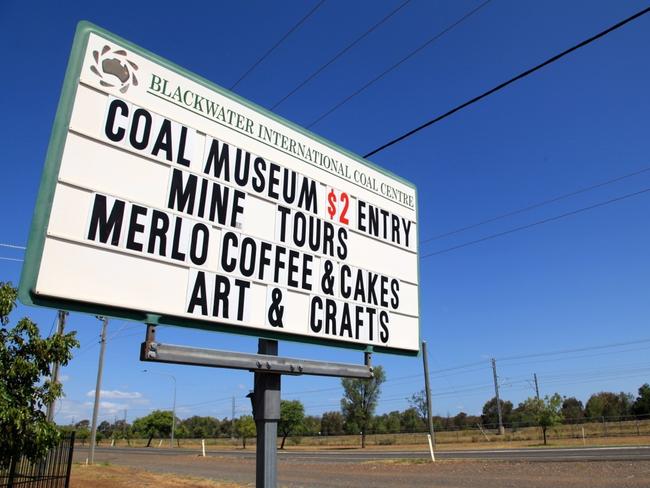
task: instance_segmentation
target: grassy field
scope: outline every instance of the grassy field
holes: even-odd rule
[[[650,444],[650,419],[641,421],[599,422],[557,426],[547,431],[549,446],[567,446],[638,445]],[[514,447],[537,446],[542,444],[542,433],[540,427],[526,427],[514,430],[507,428],[504,436],[498,436],[492,431],[480,431],[479,429],[435,432],[436,447],[444,449],[494,447]],[[360,446],[360,435],[338,436],[289,437],[286,445],[290,448],[347,448]],[[426,433],[372,434],[367,436],[367,445],[371,447],[388,448],[428,445]],[[232,440],[228,438],[206,439],[206,448],[241,448],[241,440]],[[179,447],[201,449],[201,439],[177,439]],[[153,439],[151,447],[169,448],[169,440]],[[131,447],[142,447],[146,445],[147,439],[130,439]],[[128,446],[127,440],[115,440],[115,446]],[[111,440],[102,440],[100,446],[111,445]],[[247,445],[254,448],[254,439],[249,439]]]

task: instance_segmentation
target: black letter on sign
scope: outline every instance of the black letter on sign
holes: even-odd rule
[[[115,200],[109,216],[107,216],[107,200],[105,195],[96,194],[92,212],[88,235],[88,239],[92,241],[96,241],[97,232],[99,229],[99,241],[103,243],[107,243],[110,237],[110,244],[114,246],[118,246],[120,237],[125,207],[125,202],[120,200]]]
[[[128,106],[123,100],[115,99],[110,104],[105,127],[105,134],[110,141],[117,142],[121,141],[125,135],[125,128],[119,128],[114,131],[115,119],[117,110],[120,109],[122,116],[128,116]]]
[[[153,147],[152,151],[152,155],[157,156],[160,151],[164,151],[166,160],[172,162],[173,160],[172,135],[172,130],[171,121],[167,119],[164,119]]]
[[[322,310],[323,304],[322,299],[318,296],[313,296],[312,299],[311,304],[310,323],[310,327],[312,331],[317,333],[321,331],[322,327],[322,321],[316,319],[317,308],[318,306],[318,310]]]
[[[282,293],[281,289],[277,288],[273,288],[271,294],[271,303],[268,310],[268,318],[269,324],[273,327],[283,327],[283,321],[284,307],[285,306],[281,305],[282,299]]]
[[[192,215],[194,211],[194,204],[197,191],[197,183],[198,179],[196,175],[187,173],[187,183],[184,185],[183,171],[177,169],[173,169],[168,202],[168,209],[177,210]]]
[[[152,120],[151,114],[146,110],[139,108],[134,113],[130,133],[129,140],[131,144],[135,149],[142,150],[146,149],[149,142]],[[142,132],[142,141],[137,141],[137,133],[141,118],[144,118],[144,126]]]
[[[389,323],[389,314],[385,310],[381,310],[379,315],[380,323],[380,327],[381,329],[379,335],[380,339],[383,343],[387,343],[389,338],[388,321]]]
[[[135,238],[137,233],[143,233],[146,227],[142,224],[138,223],[138,217],[147,215],[147,208],[133,203],[131,210],[131,214],[129,222],[129,229],[127,234],[126,247],[128,249],[141,252],[144,246],[140,243],[136,242]]]
[[[250,282],[238,279],[235,279],[235,284],[239,290],[238,298],[237,319],[239,321],[243,321],[244,319],[245,302],[246,294],[246,290],[250,288]]]
[[[212,316],[228,319],[229,317],[229,304],[230,282],[227,277],[219,275],[215,275],[215,284],[213,305]]]
[[[334,295],[334,283],[335,279],[333,275],[334,267],[332,261],[328,260],[324,260],[324,271],[323,275],[321,279],[321,288],[322,292],[328,295]]]
[[[197,274],[188,307],[187,312],[192,314],[196,306],[200,306],[201,310],[201,315],[207,315],[207,293],[206,289],[205,276],[204,272],[200,271]]]
[[[210,234],[209,228],[203,223],[197,223],[192,229],[190,253],[191,260],[194,264],[199,266],[204,264],[207,260]],[[198,246],[199,234],[201,234],[200,240],[201,240],[200,254],[197,254]]]

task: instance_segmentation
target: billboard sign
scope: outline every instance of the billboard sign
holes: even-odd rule
[[[419,299],[416,189],[414,185],[285,120],[96,26],[82,22],[78,28],[49,147],[21,281],[20,296],[23,302],[141,320],[269,337],[409,354],[419,351]]]

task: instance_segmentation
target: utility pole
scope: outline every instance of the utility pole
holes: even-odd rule
[[[491,360],[492,365],[494,382],[496,403],[497,404],[498,422],[498,431],[499,435],[503,435],[505,432],[503,424],[502,415],[501,405],[499,395],[498,379],[497,375],[496,366],[496,361],[493,357]]]
[[[68,313],[59,309],[58,316],[57,335],[62,335],[64,331],[65,324]],[[52,385],[59,383],[60,367],[60,363],[56,362],[53,365],[53,370],[51,378]],[[47,405],[47,419],[50,423],[54,420],[55,408],[55,402],[54,400]]]
[[[235,423],[234,425],[235,419],[236,403],[235,396],[233,396],[232,399],[232,405],[231,426],[231,440],[235,440],[235,433],[234,429],[235,427]]]
[[[130,446],[130,439],[128,435],[127,420],[127,409],[124,409],[123,423],[122,428],[122,435],[123,437],[126,441],[128,446]]]
[[[538,379],[536,373],[534,373],[534,381],[535,385],[536,395],[537,400],[540,400],[540,395],[539,390]]]
[[[427,414],[429,434],[431,438],[433,447],[436,445],[435,441],[435,437],[433,424],[432,417],[432,407],[430,386],[429,375],[427,345],[426,341],[422,341],[422,352],[424,371],[425,386],[425,390],[427,406]]]
[[[100,337],[100,351],[96,385],[95,392],[95,396],[92,421],[90,445],[90,458],[89,463],[94,465],[94,457],[96,441],[96,435],[98,414],[100,401],[100,397],[103,369],[104,357],[106,342],[106,331],[108,323],[108,318],[97,316],[98,319],[102,320],[102,327]]]

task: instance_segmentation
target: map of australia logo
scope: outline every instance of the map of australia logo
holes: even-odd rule
[[[95,63],[89,68],[95,75],[99,77],[99,82],[102,86],[112,88],[117,87],[121,93],[125,93],[131,85],[137,86],[138,82],[135,73],[138,69],[137,65],[127,58],[127,52],[122,49],[113,50],[110,46],[104,45],[101,51],[94,50],[92,54]]]

